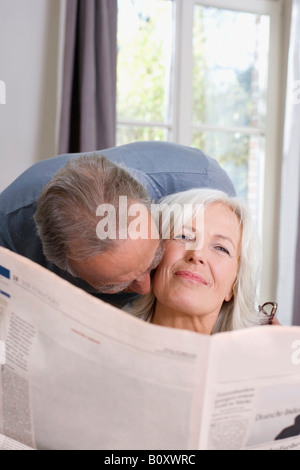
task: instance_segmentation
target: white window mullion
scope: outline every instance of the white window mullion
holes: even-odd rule
[[[235,133],[251,135],[256,135],[265,136],[266,132],[266,130],[262,128],[255,127],[250,127],[228,126],[226,127],[218,126],[197,124],[192,126],[193,130],[197,130],[203,132],[220,132]]]
[[[175,51],[176,49],[175,66],[174,95],[173,110],[173,136],[172,140],[183,145],[190,145],[191,139],[192,102],[193,96],[192,88],[193,52],[193,26],[194,0],[176,0],[176,28]]]
[[[118,121],[118,125],[126,127],[139,127],[160,128],[164,128],[170,130],[173,126],[169,123],[160,122],[152,121],[131,120],[125,120],[119,119]]]
[[[196,3],[201,4],[199,5],[205,6],[236,11],[242,12],[246,12],[260,14],[272,14],[273,10],[274,4],[277,0],[253,0],[249,1],[239,0],[196,0]]]
[[[261,202],[262,212],[261,210],[263,235],[263,257],[262,290],[261,295],[262,299],[276,299],[277,281],[278,239],[279,210],[280,200],[279,188],[280,186],[280,176],[282,132],[280,130],[280,114],[281,82],[282,78],[281,57],[282,40],[281,35],[282,1],[278,0],[273,2],[273,8],[271,13],[270,32],[269,73],[268,81],[267,118],[266,157],[264,164],[263,181],[261,185],[264,190],[262,194]]]

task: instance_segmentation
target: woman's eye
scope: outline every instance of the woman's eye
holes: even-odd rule
[[[195,236],[187,234],[180,234],[173,237],[174,240],[178,240],[186,242],[191,241],[195,241]]]
[[[230,253],[228,249],[222,246],[216,246],[216,248],[217,250],[222,252],[230,256]]]

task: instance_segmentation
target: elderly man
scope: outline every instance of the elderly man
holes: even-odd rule
[[[101,240],[97,235],[97,226],[100,220],[97,214],[97,208],[105,203],[115,207],[118,215],[120,196],[127,199],[129,203],[139,203],[149,209],[151,202],[169,194],[197,187],[207,187],[221,190],[231,195],[236,195],[231,181],[215,160],[208,157],[199,150],[168,143],[150,142],[139,142],[95,153],[64,155],[37,163],[26,171],[0,195],[0,245],[24,256],[43,266],[82,289],[112,304],[122,306],[133,298],[133,294],[146,294],[150,289],[150,273],[159,263],[162,253],[161,241],[153,235],[151,215],[147,212],[149,236],[135,239],[118,237],[114,240]],[[120,220],[115,222],[120,225]]]

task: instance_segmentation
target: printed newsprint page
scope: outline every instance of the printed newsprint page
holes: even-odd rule
[[[0,279],[1,339],[6,348],[6,359],[0,376],[0,433],[35,449],[121,449],[194,449],[198,444],[204,388],[203,378],[207,362],[209,339],[183,331],[154,327],[94,298],[31,262],[0,248]]]
[[[217,450],[222,449],[300,450],[300,327],[289,328],[269,326],[245,330],[237,332],[218,335],[213,338],[213,346],[210,351],[206,386],[205,411],[202,417],[202,430],[199,447],[203,449]]]
[[[0,450],[8,450],[12,451],[21,450],[34,450],[14,440],[0,434]]]
[[[263,327],[208,337],[185,331],[159,327],[139,320],[96,299],[29,261],[0,247],[0,407],[0,449],[13,445],[36,449],[99,449],[110,450],[213,449],[271,449],[300,450],[300,328]]]

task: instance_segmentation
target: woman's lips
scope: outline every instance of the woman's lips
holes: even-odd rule
[[[208,284],[205,279],[198,274],[190,271],[179,271],[175,273],[175,275],[186,279],[192,282],[198,283],[199,284],[208,285]]]

